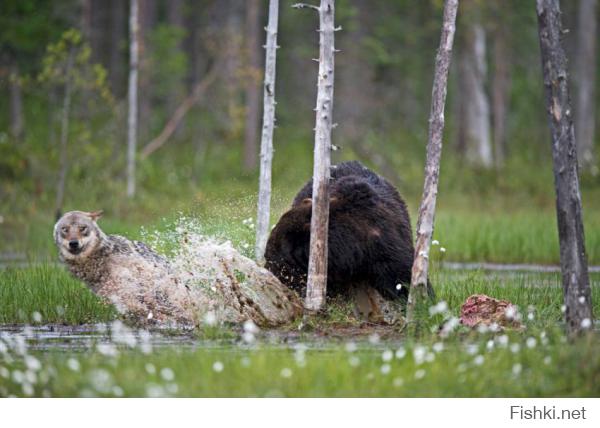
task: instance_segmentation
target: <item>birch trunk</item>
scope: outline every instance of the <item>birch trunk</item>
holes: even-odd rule
[[[273,136],[275,124],[275,105],[276,59],[279,0],[270,0],[269,7],[268,25],[266,29],[266,40],[265,71],[263,95],[263,124],[261,140],[260,161],[260,170],[256,233],[255,256],[258,263],[263,264],[267,239],[269,232],[272,163],[273,153]]]
[[[595,118],[595,83],[597,75],[597,67],[596,63],[597,53],[597,0],[580,0],[577,27],[576,75],[577,79],[575,103],[575,128],[576,132],[579,164],[584,169],[591,170],[594,166],[594,150]]]
[[[137,128],[137,115],[138,57],[138,34],[139,30],[138,7],[138,0],[130,0],[130,65],[129,69],[128,102],[129,106],[128,113],[127,169],[127,196],[132,198],[135,194],[136,181],[135,183],[135,164],[136,150]]]
[[[63,208],[66,183],[66,178],[68,170],[68,150],[69,122],[71,105],[72,91],[72,80],[71,75],[75,53],[75,48],[71,46],[68,57],[65,75],[65,92],[63,102],[61,125],[60,148],[59,159],[60,157],[60,167],[57,185],[55,208],[55,214],[57,219],[61,217]]]
[[[574,129],[568,84],[567,60],[560,39],[562,33],[561,14],[558,0],[537,0],[538,27],[541,51],[542,67],[550,129],[552,137],[552,144],[561,266],[566,315],[567,331],[570,335],[592,328],[592,312],[591,293],[585,247],[584,234],[578,178],[578,170]]]
[[[447,82],[454,38],[456,17],[458,6],[458,0],[444,0],[443,24],[439,48],[436,57],[429,124],[429,129],[425,170],[425,181],[422,199],[419,211],[415,251],[407,309],[407,321],[416,327],[428,295],[428,258],[434,226],[436,199],[437,195],[443,132],[444,126],[444,109],[447,91]]]
[[[298,8],[312,8],[318,10],[320,23],[319,34],[319,43],[320,47],[316,112],[315,140],[312,203],[312,209],[309,259],[305,309],[312,313],[323,309],[326,295],[328,256],[329,191],[331,143],[334,79],[334,6],[334,0],[321,0],[319,7],[302,4],[294,5]]]
[[[492,166],[492,153],[490,123],[490,109],[489,100],[485,90],[485,81],[487,72],[486,59],[486,35],[482,26],[477,22],[470,25],[465,38],[466,42],[466,49],[461,58],[461,77],[464,87],[462,102],[464,106],[465,116],[463,122],[465,128],[462,134],[466,140],[463,143],[466,149],[467,158],[472,162],[487,168]]]

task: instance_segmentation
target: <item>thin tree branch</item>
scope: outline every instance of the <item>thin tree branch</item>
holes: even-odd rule
[[[217,71],[218,67],[216,63],[205,76],[202,80],[197,83],[192,92],[177,108],[159,135],[147,144],[143,149],[141,153],[143,159],[146,158],[165,144],[175,131],[183,119],[192,107],[197,103],[217,77]]]

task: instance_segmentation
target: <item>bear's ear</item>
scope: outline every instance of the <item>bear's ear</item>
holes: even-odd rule
[[[87,214],[92,220],[93,221],[95,222],[102,217],[103,213],[103,210],[96,210],[98,211],[88,212]]]

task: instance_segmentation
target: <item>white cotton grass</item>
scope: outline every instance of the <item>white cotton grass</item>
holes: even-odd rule
[[[392,360],[394,356],[394,354],[391,350],[387,349],[382,353],[382,359],[384,362],[388,362]]]
[[[429,308],[429,312],[430,316],[433,316],[437,314],[443,314],[447,312],[448,310],[448,306],[446,302],[445,301],[441,301],[434,305]]]
[[[406,356],[407,352],[405,348],[404,347],[400,347],[396,350],[395,354],[395,358],[398,359],[402,359]]]
[[[162,369],[161,370],[160,374],[162,379],[166,381],[170,381],[174,380],[175,376],[174,371],[170,368],[166,367]]]
[[[224,364],[220,361],[215,361],[212,366],[212,370],[217,373],[219,373],[223,371],[224,369]]]
[[[523,364],[517,363],[512,366],[512,374],[515,376],[517,376],[521,374],[522,370],[522,365]]]

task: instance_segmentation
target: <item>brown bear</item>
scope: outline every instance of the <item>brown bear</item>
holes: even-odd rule
[[[406,205],[397,190],[386,180],[356,161],[350,161],[332,167],[330,186],[330,204],[328,246],[328,271],[327,294],[331,296],[348,293],[352,285],[367,284],[373,287],[386,299],[407,298],[410,284],[414,252],[411,224]],[[266,267],[283,282],[300,293],[305,294],[308,263],[312,204],[312,179],[297,194],[290,209],[281,218],[270,234],[265,253]]]

